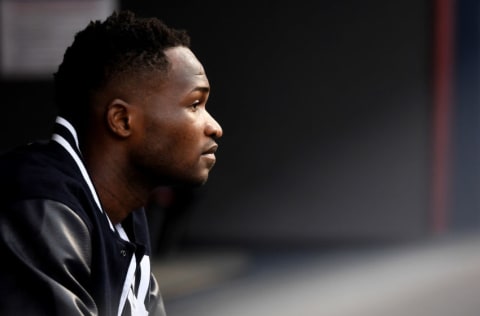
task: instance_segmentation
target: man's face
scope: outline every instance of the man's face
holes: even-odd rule
[[[222,130],[220,126],[206,110],[206,103],[209,96],[210,86],[202,65],[188,48],[182,47],[176,47],[165,51],[172,65],[167,78],[146,97],[140,101],[138,118],[142,120],[143,131],[137,134],[134,141],[135,147],[132,153],[132,164],[145,177],[155,185],[164,184],[180,184],[201,185],[207,181],[209,172],[215,163],[215,151],[217,147],[215,139],[222,136]]]

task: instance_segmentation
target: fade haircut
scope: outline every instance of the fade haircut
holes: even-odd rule
[[[137,17],[132,11],[126,11],[115,12],[104,21],[91,21],[85,29],[77,33],[71,46],[67,48],[63,60],[54,76],[55,92],[55,102],[60,115],[69,120],[82,134],[88,122],[88,114],[92,97],[111,82],[122,78],[135,77],[142,74],[154,73],[166,76],[169,68],[169,63],[164,52],[168,48],[180,46],[190,47],[190,39],[185,30],[173,29],[157,18]]]

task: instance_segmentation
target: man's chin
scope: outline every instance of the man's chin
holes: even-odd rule
[[[205,178],[193,184],[194,187],[200,187],[205,185],[208,181],[208,177],[205,177]]]
[[[184,186],[196,188],[194,187],[201,187],[205,185],[208,181],[208,173],[207,175],[196,178],[185,179],[179,183],[177,184]]]

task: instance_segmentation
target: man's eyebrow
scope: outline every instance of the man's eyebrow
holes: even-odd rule
[[[206,86],[199,86],[201,87],[196,87],[190,91],[193,92],[199,91],[201,92],[208,93],[210,90],[210,88]]]

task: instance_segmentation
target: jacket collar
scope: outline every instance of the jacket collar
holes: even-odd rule
[[[80,150],[77,132],[74,127],[69,121],[62,117],[58,116],[55,121],[54,132],[52,136],[52,140],[56,142],[66,150],[75,162],[81,173],[84,180],[87,184],[89,188],[93,198],[100,212],[105,213],[102,207],[96,191],[94,187],[90,177],[86,169],[82,159],[82,155]],[[114,227],[112,223],[106,214],[111,230],[114,231]]]

